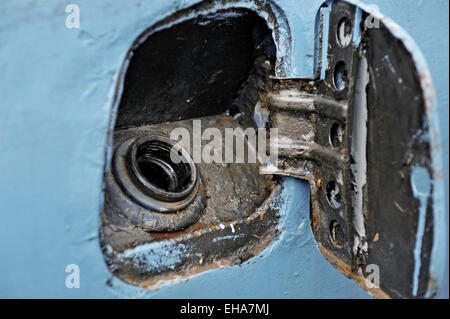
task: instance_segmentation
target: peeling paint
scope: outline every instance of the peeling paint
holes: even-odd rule
[[[166,241],[159,241],[137,246],[134,248],[126,250],[122,253],[118,254],[118,258],[131,258],[135,266],[143,270],[149,271],[164,267],[174,269],[181,261],[180,255],[188,255],[190,254],[185,245],[181,243],[173,243]]]
[[[419,280],[421,265],[421,259],[422,241],[425,230],[426,214],[428,199],[430,194],[431,188],[431,181],[430,176],[426,168],[418,166],[414,166],[412,169],[411,180],[411,184],[413,191],[415,197],[420,200],[420,206],[419,213],[417,230],[416,235],[416,242],[414,250],[414,255],[415,263],[414,267],[413,288],[413,295],[416,296],[418,291],[419,285]]]

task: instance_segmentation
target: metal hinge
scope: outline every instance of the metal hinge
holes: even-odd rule
[[[381,297],[406,297],[429,296],[433,288],[429,269],[433,236],[433,189],[425,189],[425,202],[415,194],[414,175],[418,170],[425,172],[425,180],[436,176],[432,164],[431,142],[429,138],[429,120],[426,111],[431,102],[427,98],[430,82],[427,74],[420,73],[412,53],[407,50],[403,41],[392,34],[390,26],[372,15],[346,2],[333,2],[332,7],[323,7],[319,14],[317,79],[274,78],[266,103],[270,116],[270,126],[278,128],[278,159],[275,174],[307,179],[311,186],[311,219],[313,231],[323,253],[334,265],[348,276],[355,278],[364,288]],[[368,265],[379,267],[379,285],[366,286]],[[325,45],[328,54],[320,56]],[[326,37],[329,43],[320,43]],[[426,223],[423,230],[419,225]]]

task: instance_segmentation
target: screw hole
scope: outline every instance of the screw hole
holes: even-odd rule
[[[338,23],[336,32],[337,40],[338,44],[343,48],[347,47],[351,42],[352,38],[352,24],[350,20],[346,17],[343,17]]]
[[[347,71],[344,62],[341,61],[336,64],[334,71],[334,82],[335,88],[339,91],[341,91],[345,89],[347,85]]]
[[[339,184],[334,181],[331,181],[327,183],[326,192],[327,198],[331,206],[335,208],[340,208],[342,200],[341,195]]]
[[[338,147],[342,145],[343,141],[344,130],[342,126],[338,123],[334,123],[331,128],[330,133],[330,142],[333,147]]]
[[[344,232],[340,223],[335,220],[333,220],[330,224],[329,230],[330,234],[330,238],[333,245],[339,248],[342,248],[345,238]]]

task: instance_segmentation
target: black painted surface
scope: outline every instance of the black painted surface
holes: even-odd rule
[[[127,72],[116,124],[116,129],[180,120],[223,113],[230,108],[241,86],[246,79],[253,65],[253,61],[257,53],[258,47],[271,33],[266,24],[256,13],[245,10],[235,11],[209,16],[200,16],[152,34],[147,40],[134,51]],[[265,45],[273,45],[273,41],[264,41]]]
[[[411,174],[413,166],[417,165],[428,168],[430,173],[430,146],[426,136],[428,129],[426,120],[424,100],[418,74],[410,54],[404,47],[401,41],[392,36],[382,24],[379,29],[370,29],[366,32],[364,43],[367,50],[371,83],[368,86],[368,143],[367,156],[368,162],[366,226],[369,243],[369,256],[368,263],[379,264],[381,288],[394,297],[412,297],[413,285],[413,275],[415,263],[414,256],[420,201],[414,197],[411,186]],[[422,265],[418,297],[423,296],[427,287],[429,276],[428,268],[433,230],[431,223],[432,201],[428,200],[427,227],[423,238],[422,255]],[[378,241],[371,241],[378,232]]]

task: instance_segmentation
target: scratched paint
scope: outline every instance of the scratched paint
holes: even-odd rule
[[[244,234],[238,234],[234,235],[230,235],[217,237],[212,239],[213,244],[214,243],[219,241],[228,240],[235,240],[239,238],[244,236]]]
[[[383,59],[387,64],[391,72],[394,74],[396,73],[396,71],[391,62],[388,55],[385,55],[383,58]]]
[[[283,212],[286,217],[281,237],[259,256],[241,265],[208,271],[176,285],[169,283],[158,291],[150,292],[131,286],[111,277],[104,263],[98,240],[99,218],[102,202],[102,182],[108,131],[114,91],[120,69],[129,48],[141,32],[175,11],[196,4],[196,0],[173,1],[159,0],[99,1],[77,0],[81,13],[81,29],[65,28],[65,3],[55,0],[41,1],[1,1],[0,38],[0,87],[2,98],[0,106],[0,201],[4,218],[0,224],[0,297],[192,297],[196,296],[237,297],[363,297],[367,295],[351,281],[334,270],[318,252],[309,229],[308,183],[287,179]],[[439,164],[443,152],[444,163],[448,163],[448,74],[442,71],[448,68],[448,51],[440,49],[448,42],[447,1],[438,1],[444,8],[423,2],[412,5],[406,0],[379,0],[378,4],[381,11],[407,30],[420,46],[428,62],[437,92],[437,104],[429,109],[433,132],[433,167],[442,167],[442,176],[432,178],[434,202],[446,201],[444,209],[433,211],[435,224],[438,230],[435,235],[440,244],[433,247],[433,261],[431,266],[439,281],[447,284],[438,290],[438,296],[448,297],[448,253],[448,213],[448,165]],[[322,1],[275,0],[280,13],[284,12],[292,35],[291,46],[280,46],[279,54],[291,52],[285,76],[311,77],[313,70],[315,15]],[[80,265],[80,289],[66,289],[65,284],[65,267],[73,262]],[[410,50],[421,53],[413,41]]]
[[[137,246],[137,247],[125,250],[123,253],[118,254],[117,258],[124,258],[131,259],[135,266],[142,270],[151,271],[162,267],[166,268],[175,269],[175,267],[181,263],[181,256],[190,254],[185,245],[181,243],[175,243],[168,241],[164,241],[160,242],[155,242]]]

